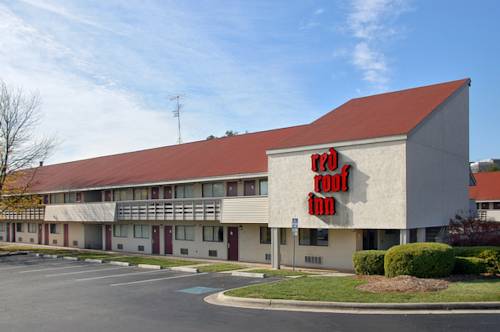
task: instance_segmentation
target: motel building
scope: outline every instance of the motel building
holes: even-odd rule
[[[271,130],[38,167],[31,192],[43,196],[43,204],[33,209],[4,212],[0,225],[0,240],[5,241],[172,256],[249,262],[270,263],[276,268],[282,265],[291,265],[295,251],[295,264],[301,267],[352,270],[352,256],[355,251],[365,249],[386,249],[396,244],[439,240],[439,233],[451,217],[469,210],[469,79],[444,83],[353,99],[308,124]],[[291,226],[295,217],[298,225],[297,236]]]
[[[492,171],[490,172],[481,172],[473,174],[475,181],[474,185],[470,186],[469,191],[470,199],[476,204],[472,208],[476,210],[477,215],[481,220],[488,221],[496,221],[500,222],[500,171]]]

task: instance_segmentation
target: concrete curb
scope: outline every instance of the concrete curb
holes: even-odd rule
[[[342,302],[308,301],[269,299],[243,298],[224,295],[224,291],[206,297],[205,301],[209,303],[218,305],[240,307],[258,309],[265,309],[303,311],[355,311],[360,313],[373,312],[385,312],[387,311],[405,314],[410,312],[435,311],[465,310],[472,311],[496,311],[500,310],[500,302],[473,302],[429,303],[364,303]]]
[[[65,260],[75,261],[79,261],[79,258],[78,257],[66,256],[61,257]]]
[[[169,268],[170,270],[182,272],[195,273],[199,273],[199,272],[198,268],[193,267],[189,267],[177,266],[178,267],[173,267]]]
[[[138,264],[137,267],[147,269],[156,269],[158,270],[162,269],[162,266],[158,265],[146,264]]]
[[[244,272],[242,272],[244,271],[235,271],[231,273],[231,276],[245,277],[256,278],[264,278],[266,277],[265,273]]]
[[[113,265],[122,266],[129,266],[132,265],[128,262],[114,261],[109,261],[109,264]]]
[[[42,257],[45,258],[49,258],[56,259],[62,257],[61,255],[45,254],[43,254]]]
[[[94,263],[103,263],[103,260],[101,259],[90,259],[88,258],[84,260],[85,262]]]

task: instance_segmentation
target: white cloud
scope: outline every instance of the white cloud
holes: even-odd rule
[[[383,51],[384,44],[399,32],[393,22],[400,14],[408,10],[408,1],[402,0],[351,0],[350,10],[347,20],[348,29],[356,41],[352,54],[351,60],[355,67],[361,71],[363,76],[363,80],[371,84],[377,90],[385,90],[389,81],[390,71],[387,57]]]

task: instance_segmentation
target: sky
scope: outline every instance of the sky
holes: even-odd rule
[[[350,0],[332,1],[236,1],[232,0],[160,1],[106,1],[0,0],[0,77],[7,85],[40,95],[42,119],[37,135],[57,137],[57,148],[46,163],[53,163],[174,144],[177,140],[177,121],[172,112],[176,105],[170,98],[181,94],[181,121],[183,142],[205,139],[208,135],[222,136],[226,130],[251,132],[308,123],[352,98],[468,77],[472,79],[470,94],[470,160],[500,157],[499,131],[500,121],[500,4],[497,0],[468,1]]]

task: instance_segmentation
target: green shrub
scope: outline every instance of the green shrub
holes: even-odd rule
[[[486,261],[487,267],[487,272],[490,273],[500,273],[500,253],[494,250],[488,249],[487,249],[483,251],[478,255],[478,258],[483,259]]]
[[[456,257],[480,257],[481,254],[485,251],[494,251],[498,253],[500,256],[500,246],[473,246],[471,247],[453,247],[454,252]]]
[[[353,263],[356,274],[361,275],[384,275],[384,260],[385,250],[365,250],[363,251],[358,251],[353,254]]]
[[[409,275],[423,278],[444,277],[450,275],[453,270],[455,259],[453,248],[448,245],[440,243],[412,243],[392,247],[386,253],[384,261],[384,265],[385,275],[389,277],[394,277],[400,275]]]
[[[473,257],[455,257],[455,264],[453,274],[479,274],[487,272],[488,265],[486,260],[481,258]]]

